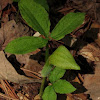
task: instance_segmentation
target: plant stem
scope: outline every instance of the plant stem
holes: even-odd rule
[[[46,77],[43,77],[43,78],[40,89],[40,94],[39,92],[40,98],[42,98],[44,87],[46,79]]]
[[[46,78],[47,77],[43,77],[43,78],[40,89],[40,93],[39,94],[42,99],[42,97],[43,93],[45,84]],[[45,62],[46,62],[49,56],[49,51],[48,42],[46,46],[45,57]]]

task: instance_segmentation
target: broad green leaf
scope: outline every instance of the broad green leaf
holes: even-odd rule
[[[19,3],[18,2],[20,12],[23,18],[27,23],[30,27],[31,27],[36,31],[37,31],[43,35],[47,37],[48,37],[50,28],[50,22],[48,14],[44,7],[43,7],[39,4],[37,3],[33,0],[20,0]]]
[[[69,69],[80,70],[80,68],[76,62],[75,61],[73,57],[67,48],[63,46],[61,46],[57,48],[49,58],[49,63],[57,67],[64,69]]]
[[[47,0],[34,0],[34,1],[42,6],[48,11],[49,11],[49,7],[47,3]]]
[[[18,38],[14,40],[13,40],[9,43],[8,44],[5,49],[5,53],[6,52],[14,54],[23,54],[31,52],[36,50],[36,49],[44,47],[47,43],[47,40],[40,37],[39,37],[25,36],[23,37]]]
[[[74,85],[71,85],[68,81],[64,80],[59,79],[61,80],[56,81],[53,85],[55,92],[62,94],[71,93],[75,91],[76,89],[76,88],[72,86]]]
[[[68,14],[61,19],[55,27],[51,33],[51,37],[56,40],[60,40],[61,39],[66,35],[70,33],[82,24],[84,20],[85,16],[85,14],[83,13],[72,13],[72,12]]]
[[[57,100],[57,96],[54,90],[52,84],[51,86],[47,86],[44,91],[42,98],[44,100]]]
[[[42,77],[45,77],[49,74],[53,67],[53,65],[50,65],[48,59],[45,64],[41,73]]]
[[[52,70],[49,76],[49,79],[51,83],[52,83],[61,78],[62,76],[63,78],[63,76],[66,71],[65,69],[60,69],[62,68],[55,67],[53,70],[53,72]]]

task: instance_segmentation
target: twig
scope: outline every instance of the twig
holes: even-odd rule
[[[37,79],[41,79],[39,76],[39,74],[35,72],[28,70],[24,68],[21,68],[22,70],[32,73],[34,77],[39,78]]]
[[[9,89],[9,90],[13,96],[13,97],[18,99],[18,97],[15,92],[13,88],[9,85],[9,84],[5,79],[5,82],[7,86]]]
[[[0,82],[1,80],[1,84],[6,95],[8,95],[9,94],[7,89],[3,80],[1,78]]]
[[[84,79],[82,77],[80,73],[78,73],[78,76],[83,83],[84,83]]]
[[[0,96],[6,99],[15,100],[20,100],[18,99],[12,98],[3,94],[4,93],[0,93]]]

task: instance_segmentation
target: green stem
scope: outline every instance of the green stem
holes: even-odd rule
[[[40,89],[40,93],[39,94],[42,99],[42,97],[43,93],[45,84],[46,78],[47,77],[43,77],[43,78]],[[47,43],[46,47],[45,56],[45,62],[46,62],[49,56],[49,48]]]
[[[43,77],[43,78],[40,89],[40,93],[39,94],[41,98],[42,98],[44,87],[46,79],[46,77]]]

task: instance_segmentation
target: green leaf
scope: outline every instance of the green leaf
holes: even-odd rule
[[[21,37],[14,40],[9,43],[8,44],[5,49],[5,53],[6,52],[14,54],[23,54],[31,52],[36,50],[36,49],[44,47],[47,43],[47,40],[40,37],[39,37],[26,36],[22,37]]]
[[[53,72],[52,70],[49,76],[49,79],[51,83],[55,82],[56,81],[62,77],[63,77],[63,76],[66,71],[65,69],[60,69],[62,68],[55,67],[53,70]]]
[[[61,80],[56,81],[53,85],[55,92],[62,94],[71,93],[75,91],[76,89],[76,88],[72,86],[74,85],[71,85],[68,81],[64,80],[59,79]]]
[[[47,86],[44,91],[42,98],[44,100],[56,100],[57,98],[57,96],[52,86],[51,84],[51,86]]]
[[[75,61],[73,57],[67,48],[63,46],[61,46],[57,48],[49,58],[49,63],[57,67],[64,69],[69,69],[80,70],[80,68]]]
[[[30,27],[31,27],[36,31],[37,31],[41,34],[47,37],[48,37],[50,29],[50,22],[48,14],[45,9],[45,8],[41,6],[41,5],[37,3],[33,0],[20,0],[18,6],[19,4],[19,9],[21,14],[23,18],[27,23]]]
[[[85,16],[85,14],[83,13],[72,13],[72,12],[68,14],[61,19],[55,27],[51,33],[51,37],[56,40],[60,40],[61,39],[66,35],[70,33],[82,24],[84,20]]]
[[[34,0],[34,1],[42,6],[48,11],[49,11],[49,7],[47,3],[47,0]]]
[[[47,60],[43,68],[41,73],[42,77],[45,77],[49,74],[53,67],[53,65],[50,65],[48,60]]]

